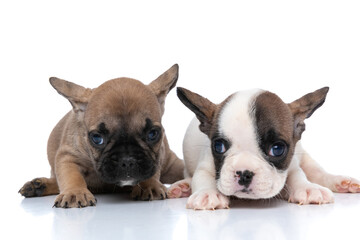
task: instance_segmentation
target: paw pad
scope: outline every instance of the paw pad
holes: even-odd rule
[[[169,189],[167,191],[168,198],[179,198],[188,197],[192,194],[191,193],[190,181],[186,179],[177,182],[171,185]]]
[[[360,181],[356,180],[357,179],[341,176],[339,176],[335,178],[335,189],[333,189],[333,191],[341,193],[360,193]]]

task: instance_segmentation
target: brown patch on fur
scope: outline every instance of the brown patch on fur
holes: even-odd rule
[[[308,94],[289,104],[285,104],[277,95],[269,92],[264,92],[257,97],[254,104],[255,118],[260,147],[263,151],[265,157],[271,162],[271,157],[267,155],[272,145],[279,141],[286,142],[288,150],[286,158],[282,159],[280,158],[272,163],[279,169],[285,169],[288,167],[293,156],[295,145],[301,139],[301,135],[305,128],[304,120],[312,115],[325,101],[326,95],[329,89],[327,86],[314,92]]]
[[[282,141],[286,143],[288,147],[288,152],[284,159],[280,159],[277,163],[274,163],[275,166],[280,169],[286,169],[289,165],[291,161],[293,154],[296,142],[293,137],[293,118],[292,114],[290,110],[284,102],[276,95],[270,92],[264,92],[257,96],[254,103],[255,119],[255,124],[257,128],[257,134],[259,145],[262,150],[264,154],[265,158],[269,158],[267,155],[272,145],[273,144],[279,141]]]

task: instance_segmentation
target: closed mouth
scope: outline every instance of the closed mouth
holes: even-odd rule
[[[237,194],[241,196],[241,197],[245,197],[244,192],[247,196],[248,194],[250,198],[254,199],[267,198],[271,198],[273,194],[269,194],[272,192],[273,188],[273,186],[271,186],[268,190],[267,192],[263,193],[263,192],[259,195],[258,193],[254,193],[252,189],[245,188],[240,190],[235,191],[233,195],[235,195],[236,197]]]
[[[245,189],[235,191],[233,195],[237,195],[235,194],[240,193],[241,194],[242,193],[251,194],[252,193],[252,189],[244,188]]]

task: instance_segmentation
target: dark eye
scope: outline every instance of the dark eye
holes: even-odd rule
[[[227,145],[228,147],[227,141],[223,139],[217,139],[213,141],[213,149],[216,153],[220,154],[224,154],[227,150]]]
[[[103,136],[97,133],[91,133],[90,136],[91,141],[96,145],[100,145],[104,144],[104,138],[102,137]]]
[[[150,130],[147,134],[147,141],[152,142],[154,142],[158,140],[160,134],[160,130],[157,129],[154,129]]]
[[[282,142],[276,142],[276,143],[272,145],[268,153],[268,155],[269,155],[273,157],[279,157],[283,156],[286,151],[286,145]]]

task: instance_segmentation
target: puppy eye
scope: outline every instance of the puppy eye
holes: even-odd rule
[[[150,130],[147,134],[147,141],[150,142],[156,142],[158,139],[160,135],[160,131],[157,129],[154,129]]]
[[[97,133],[90,133],[90,138],[92,142],[96,145],[100,145],[104,144],[104,138],[102,137],[103,136]]]
[[[217,139],[213,141],[213,149],[216,153],[220,154],[224,154],[227,150],[227,145],[228,145],[226,140],[222,139]]]
[[[286,145],[282,142],[276,142],[276,143],[272,145],[268,153],[269,156],[276,157],[280,157],[284,155],[286,151]]]

